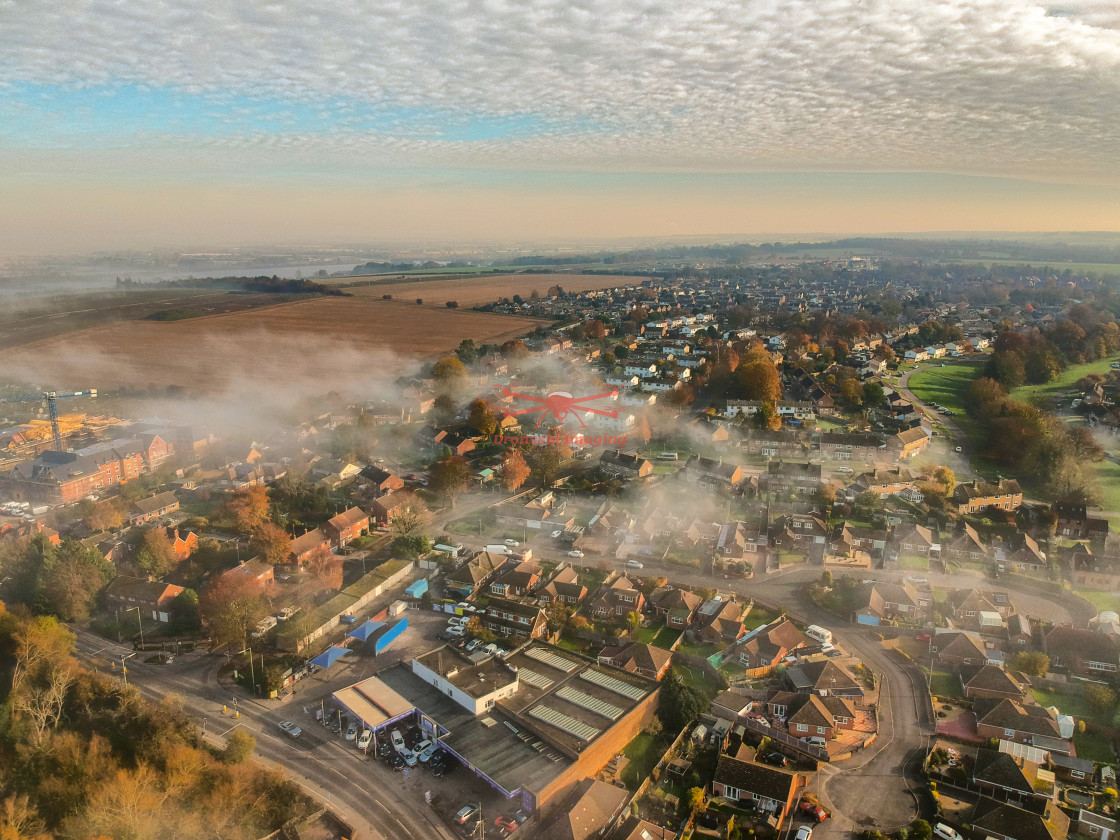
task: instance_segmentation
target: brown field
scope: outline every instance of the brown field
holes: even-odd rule
[[[109,389],[122,386],[175,385],[198,391],[237,389],[243,383],[281,387],[297,382],[321,384],[324,390],[343,390],[359,381],[385,381],[404,372],[406,361],[435,356],[453,350],[464,337],[480,343],[497,343],[526,333],[542,322],[533,319],[446,309],[441,301],[420,306],[402,300],[384,301],[378,296],[357,295],[353,297],[325,297],[221,315],[170,322],[126,321],[83,329],[63,336],[23,343],[4,352],[4,376],[46,386]],[[403,284],[415,289],[428,284]]]
[[[457,301],[461,307],[470,307],[519,294],[527,299],[534,288],[544,295],[550,286],[558,284],[566,291],[575,292],[637,284],[648,279],[644,277],[566,274],[559,273],[460,277],[456,279],[419,279],[412,281],[384,282],[371,275],[372,285],[347,287],[347,291],[356,296],[372,296],[377,298],[390,293],[394,299],[413,300],[421,297],[425,302],[442,305],[451,300]]]

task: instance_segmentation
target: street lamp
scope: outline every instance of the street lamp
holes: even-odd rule
[[[138,624],[140,633],[141,649],[145,646],[143,637],[142,618],[141,610],[139,606],[135,606],[130,608],[126,608],[125,612],[136,610],[138,617]]]
[[[254,656],[251,647],[247,646],[246,648],[236,654],[237,655],[248,652],[250,661],[251,677],[254,693],[257,691],[257,684],[255,678]]]

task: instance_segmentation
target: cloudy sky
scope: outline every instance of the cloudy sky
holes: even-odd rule
[[[0,0],[0,214],[0,253],[157,245],[359,242],[377,240],[554,240],[646,235],[887,231],[1120,229],[1120,2],[1114,0],[614,0],[241,0]]]

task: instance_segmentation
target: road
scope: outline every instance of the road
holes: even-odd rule
[[[241,696],[236,701],[239,718],[234,717],[234,694],[218,682],[218,671],[225,661],[223,654],[192,653],[178,655],[172,665],[145,664],[138,655],[127,659],[127,679],[150,701],[157,703],[169,695],[181,695],[188,714],[195,719],[209,741],[220,745],[233,729],[241,726],[256,738],[255,758],[262,764],[282,770],[316,799],[353,825],[355,840],[423,840],[453,837],[430,811],[398,793],[402,788],[402,777],[381,763],[364,757],[347,742],[311,722],[298,704],[255,700]],[[72,627],[77,635],[77,655],[101,672],[120,675],[120,660],[133,652],[128,647],[111,643],[86,631]],[[277,726],[281,719],[292,719],[304,729],[298,740],[287,737]],[[354,681],[352,676],[339,674],[337,680],[341,685]],[[409,787],[424,783],[417,777]],[[331,686],[318,687],[329,692]]]

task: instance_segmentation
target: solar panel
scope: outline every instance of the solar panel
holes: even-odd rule
[[[584,741],[592,741],[602,730],[577,720],[554,709],[541,705],[539,705],[530,710],[529,715]]]
[[[555,693],[558,697],[611,720],[615,720],[623,714],[624,709],[601,700],[569,686],[563,686]]]
[[[554,681],[545,676],[526,668],[521,668],[518,672],[519,680],[538,689],[547,689],[552,685]]]
[[[623,681],[602,672],[592,669],[588,669],[580,674],[580,678],[613,692],[633,700],[640,700],[647,692],[642,688]]]
[[[558,655],[550,651],[535,647],[525,650],[525,654],[549,666],[566,673],[569,673],[582,664]]]

